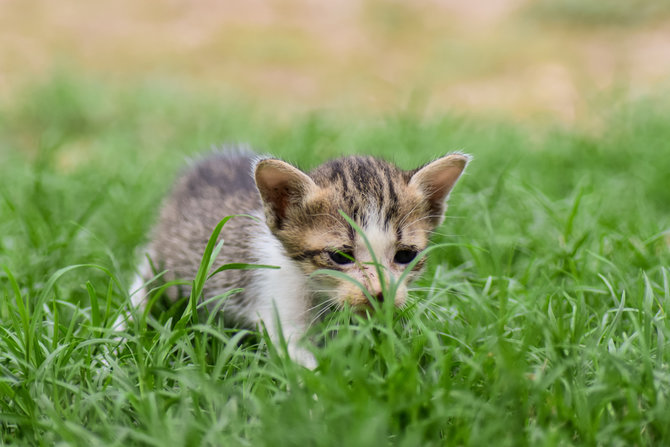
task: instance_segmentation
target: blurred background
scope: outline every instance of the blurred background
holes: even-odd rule
[[[670,84],[670,2],[662,0],[490,0],[483,2],[456,0],[397,1],[389,0],[256,0],[234,1],[198,0],[180,1],[96,0],[90,1],[0,0],[0,93],[6,102],[26,84],[45,82],[57,72],[75,73],[111,83],[146,82],[172,83],[216,97],[233,98],[282,116],[322,109],[357,114],[374,114],[407,109],[425,116],[448,112],[500,115],[518,121],[547,121],[596,127],[600,113],[617,102],[667,91]]]

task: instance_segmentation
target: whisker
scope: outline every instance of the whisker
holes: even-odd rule
[[[330,304],[331,300],[326,300],[316,305],[311,307],[304,311],[301,315],[303,315],[306,313],[308,313],[320,308],[321,308]]]
[[[410,211],[406,213],[398,223],[398,227],[402,229],[404,228],[403,225],[404,223],[409,217],[416,209],[420,204],[420,202],[417,202],[410,210]]]
[[[460,236],[454,233],[448,233],[446,232],[433,230],[433,231],[430,232],[432,236],[433,235],[438,235],[447,238],[451,238],[458,237]]]
[[[424,220],[429,219],[441,218],[443,216],[441,215],[426,215],[412,221],[400,227],[400,230],[403,231],[408,227]]]
[[[312,319],[309,324],[310,326],[320,319],[321,317],[327,313],[336,306],[337,303],[333,300],[330,300],[325,303],[329,304],[329,305],[320,310]]]

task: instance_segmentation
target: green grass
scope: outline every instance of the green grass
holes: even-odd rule
[[[616,107],[605,116],[603,131],[594,136],[573,129],[531,128],[491,119],[450,116],[422,119],[408,112],[356,119],[322,111],[281,121],[256,110],[217,101],[167,85],[110,86],[59,75],[52,82],[30,88],[0,108],[0,427],[2,445],[350,445],[497,445],[665,445],[670,443],[670,268],[670,127],[667,123],[670,100],[655,98]],[[125,304],[139,245],[145,242],[161,200],[185,158],[225,141],[243,141],[309,168],[332,156],[356,152],[386,156],[409,168],[452,150],[465,150],[476,158],[452,196],[448,218],[434,240],[450,247],[432,251],[427,273],[415,286],[416,305],[405,312],[349,323],[350,314],[336,314],[312,331],[319,368],[311,372],[284,360],[262,335],[227,330],[214,320],[171,326],[182,317],[179,309],[134,322],[122,347],[109,327]]]
[[[593,0],[538,0],[527,5],[524,9],[527,14],[542,21],[566,24],[579,27],[609,27],[642,25],[652,23],[659,20],[659,18],[667,17],[670,12],[670,6],[667,2],[651,0],[609,0],[605,1]]]

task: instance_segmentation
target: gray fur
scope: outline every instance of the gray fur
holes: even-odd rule
[[[222,229],[223,248],[213,267],[234,262],[277,265],[281,270],[226,270],[206,281],[203,293],[206,300],[235,288],[244,288],[242,292],[228,298],[224,305],[224,318],[231,324],[253,327],[263,322],[275,341],[281,331],[287,341],[291,357],[309,368],[316,365],[312,354],[296,344],[314,318],[311,314],[316,302],[328,304],[320,312],[345,304],[361,310],[370,308],[369,295],[384,302],[383,292],[390,278],[406,277],[395,290],[394,305],[403,306],[407,297],[406,283],[416,277],[423,267],[423,259],[414,265],[409,275],[401,275],[410,261],[402,260],[409,251],[415,255],[427,247],[430,234],[442,220],[447,196],[465,168],[469,158],[462,154],[450,154],[415,170],[404,171],[385,161],[369,157],[350,156],[325,163],[308,174],[281,160],[259,156],[243,146],[226,148],[196,162],[178,178],[163,206],[147,251],[159,271],[166,271],[165,280],[193,280],[212,231],[223,218],[230,215],[247,214],[254,217],[234,217]],[[340,209],[352,217],[367,234],[384,274],[370,267],[372,256],[363,240],[340,215]],[[322,269],[341,270],[367,289],[362,291],[350,281],[336,280],[332,276],[314,274]],[[146,291],[140,290],[133,298],[133,305],[143,306]],[[188,286],[167,292],[173,298],[189,294]],[[351,262],[337,261],[337,251],[351,254]],[[139,284],[150,278],[146,264],[141,270]]]
[[[218,152],[198,161],[183,175],[178,179],[163,206],[148,251],[159,271],[167,270],[165,280],[194,278],[211,233],[220,220],[229,215],[248,214],[262,220],[262,205],[251,172],[256,155],[248,150],[239,149]],[[252,244],[256,235],[269,231],[263,223],[246,216],[239,216],[227,221],[220,236],[224,239],[224,246],[217,260],[215,267],[232,262],[259,263],[261,254],[256,252]],[[204,293],[206,299],[234,288],[248,288],[253,276],[253,270],[228,270],[220,273],[208,280]],[[236,308],[254,307],[254,297],[243,292],[230,298],[228,306],[232,314],[243,315]],[[186,286],[168,294],[173,298],[186,295],[190,292]],[[234,321],[250,325],[251,321]]]

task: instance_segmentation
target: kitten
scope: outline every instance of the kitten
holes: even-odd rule
[[[258,221],[242,217],[233,218],[223,227],[222,236],[225,242],[214,267],[231,261],[275,265],[281,269],[226,270],[207,280],[203,294],[204,300],[238,287],[245,290],[228,298],[223,307],[223,318],[231,324],[254,328],[263,323],[272,339],[277,341],[281,329],[292,359],[310,368],[316,367],[314,356],[297,343],[310,323],[325,309],[348,305],[360,310],[371,307],[368,295],[382,303],[387,297],[382,294],[392,277],[397,279],[413,259],[428,246],[430,234],[443,220],[447,197],[469,161],[469,156],[458,153],[449,154],[415,170],[404,171],[387,162],[367,156],[349,156],[327,162],[308,173],[276,158],[261,158],[249,151],[239,148],[213,154],[197,163],[179,178],[164,205],[147,251],[158,271],[166,270],[165,280],[194,279],[207,242],[215,226],[225,216],[244,213],[258,217]],[[407,296],[407,283],[418,277],[426,258],[420,260],[397,288],[393,298],[395,306],[403,306]],[[153,275],[146,260],[132,290],[139,289],[132,298],[134,306],[143,307],[146,293],[140,286]],[[338,211],[343,210],[365,232],[379,265],[372,265],[373,258],[362,238]],[[343,272],[367,289],[368,296],[353,282],[326,275],[311,275],[320,268]],[[189,294],[189,289],[174,287],[168,295],[174,298]]]

